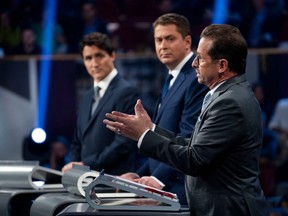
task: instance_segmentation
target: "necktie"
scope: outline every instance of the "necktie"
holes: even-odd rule
[[[203,100],[201,111],[203,111],[206,106],[210,100],[211,99],[211,95],[210,90],[205,96]]]
[[[173,75],[169,74],[166,79],[166,80],[162,89],[161,98],[161,102],[162,102],[168,91],[169,89],[171,79],[172,81]]]
[[[100,99],[100,97],[99,93],[101,89],[99,86],[96,86],[94,90],[94,94],[92,106],[91,111],[91,116],[92,116],[96,109]]]

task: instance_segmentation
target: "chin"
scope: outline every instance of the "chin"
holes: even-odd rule
[[[162,61],[161,62],[164,64],[171,64],[172,62],[170,59],[164,58],[160,60]]]

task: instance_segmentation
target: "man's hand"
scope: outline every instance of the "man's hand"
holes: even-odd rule
[[[134,140],[138,141],[142,134],[147,130],[152,129],[153,125],[153,124],[148,114],[144,108],[141,102],[142,101],[138,99],[134,109],[135,111],[135,115],[130,115],[123,113],[115,111],[111,113],[107,113],[106,116],[108,119],[103,120],[103,123],[106,124],[106,127],[114,132],[130,138]]]
[[[164,188],[163,187],[163,185],[162,185],[154,178],[150,176],[144,176],[142,177],[136,181],[135,182],[145,185],[155,188],[160,189]]]
[[[63,174],[65,172],[71,169],[72,169],[73,165],[73,164],[80,165],[84,165],[83,162],[71,162],[67,164],[62,168],[61,172],[62,170]]]
[[[140,178],[138,174],[130,172],[123,174],[119,176],[121,178],[132,181],[136,181],[135,180]]]
[[[138,174],[130,172],[123,174],[118,177],[128,180],[145,185],[159,189],[162,189],[164,185],[162,184],[154,178],[150,176],[144,176],[140,178]]]

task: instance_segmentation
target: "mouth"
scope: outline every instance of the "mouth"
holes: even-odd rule
[[[94,74],[98,74],[100,71],[100,69],[96,69],[98,70],[93,70],[92,73]]]
[[[172,55],[170,54],[167,53],[159,55],[162,57],[160,58],[168,58]]]

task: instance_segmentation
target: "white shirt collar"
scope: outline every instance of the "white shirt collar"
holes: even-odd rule
[[[192,51],[186,56],[185,57],[173,70],[169,70],[169,74],[172,74],[173,75],[173,79],[170,82],[170,87],[172,86],[175,81],[181,70],[188,60],[192,57],[193,53]]]
[[[105,78],[98,83],[94,82],[94,90],[96,86],[99,86],[101,88],[99,93],[100,97],[102,97],[107,89],[110,83],[118,73],[117,69],[115,67]]]
[[[224,83],[226,82],[226,80],[218,84],[212,89],[209,91],[212,96],[213,94],[216,90],[218,88]]]

